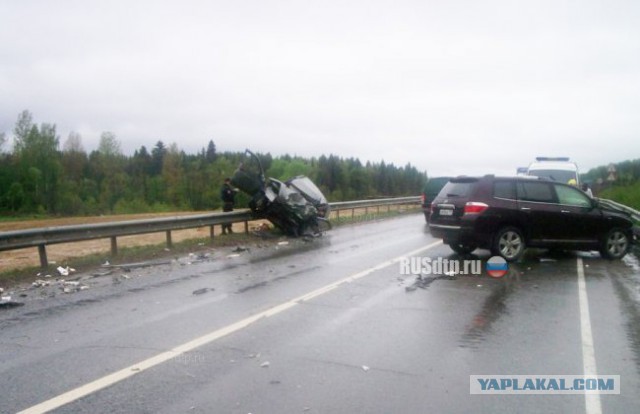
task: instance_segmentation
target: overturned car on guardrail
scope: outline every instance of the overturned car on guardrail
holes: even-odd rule
[[[256,218],[265,218],[285,234],[296,237],[301,236],[318,236],[332,227],[328,219],[330,207],[325,197],[320,190],[307,176],[297,176],[284,182],[271,177],[265,178],[264,171],[259,158],[247,149],[245,153],[250,156],[250,162],[241,164],[235,172],[231,180],[231,184],[250,196],[249,206]]]

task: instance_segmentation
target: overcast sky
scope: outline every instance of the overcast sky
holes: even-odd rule
[[[287,153],[309,157],[331,154],[399,165],[411,164],[432,175],[511,173],[540,155],[569,155],[583,170],[604,164],[640,157],[640,1],[554,1],[405,0],[197,1],[64,1],[0,0],[0,130],[10,138],[19,112],[28,108],[37,123],[56,123],[62,145],[72,130],[80,134],[87,153],[97,148],[101,132],[113,131],[127,155],[144,145],[150,150],[159,139],[194,154],[213,140],[220,151],[242,151],[246,148],[276,155]]]

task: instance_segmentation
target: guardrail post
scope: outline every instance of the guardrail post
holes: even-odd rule
[[[249,226],[248,221],[246,221],[244,222],[245,234],[247,234],[248,236],[249,232]]]
[[[213,240],[214,238],[215,233],[214,229],[215,231],[215,227],[216,226],[212,225],[210,227],[209,225],[210,233],[210,239]]]
[[[38,245],[38,247],[40,262],[41,268],[45,268],[48,267],[48,261],[46,252],[46,248],[44,244],[40,244],[42,245]]]
[[[117,256],[118,252],[117,241],[115,236],[114,236],[110,238],[111,242],[111,256],[113,257]]]
[[[172,231],[168,230],[166,232],[166,240],[167,248],[172,248],[172,237],[171,232]]]

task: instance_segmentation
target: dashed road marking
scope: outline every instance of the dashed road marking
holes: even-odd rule
[[[584,375],[597,376],[597,370],[594,345],[590,317],[588,298],[584,273],[584,267],[582,258],[578,257],[577,262],[578,284],[581,330],[583,365],[583,371]],[[602,409],[601,402],[599,394],[593,394],[585,393],[586,414],[602,414]]]
[[[441,240],[412,251],[395,258],[382,262],[377,265],[297,297],[291,300],[272,307],[266,310],[219,329],[162,353],[76,388],[53,398],[21,411],[19,414],[28,414],[45,413],[58,408],[108,387],[163,363],[243,329],[262,319],[277,315],[303,302],[313,299],[336,289],[345,284],[351,283],[392,265],[398,262],[403,258],[421,253],[442,244]]]

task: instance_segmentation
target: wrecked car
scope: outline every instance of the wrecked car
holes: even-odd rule
[[[307,176],[296,176],[284,182],[272,177],[265,178],[264,171],[259,158],[249,150],[244,151],[250,157],[250,162],[241,164],[235,172],[231,179],[231,184],[251,197],[249,207],[257,219],[266,219],[285,234],[295,237],[304,236],[318,236],[332,227],[329,221],[330,206],[319,188]]]

